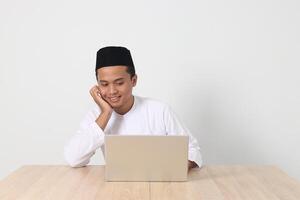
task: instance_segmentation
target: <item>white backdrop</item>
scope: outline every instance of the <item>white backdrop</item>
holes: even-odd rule
[[[185,1],[78,1],[64,0],[42,1],[0,0],[0,89],[1,93],[0,110],[0,159],[0,179],[22,165],[29,164],[65,164],[63,157],[63,147],[68,138],[76,131],[82,118],[93,104],[88,92],[95,82],[94,69],[97,49],[107,45],[123,45],[131,50],[139,79],[134,94],[151,97],[169,103],[183,122],[187,125],[199,141],[205,164],[270,164],[278,166],[292,176],[300,180],[300,89],[299,69],[300,41],[300,2],[296,0],[261,0],[243,1],[237,0]],[[101,163],[98,154],[91,163]]]

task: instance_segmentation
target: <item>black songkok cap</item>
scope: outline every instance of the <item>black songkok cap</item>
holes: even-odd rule
[[[103,67],[111,66],[122,65],[133,68],[134,71],[134,66],[132,58],[130,52],[127,48],[123,47],[112,46],[108,46],[98,50],[97,54],[96,63],[96,70]]]

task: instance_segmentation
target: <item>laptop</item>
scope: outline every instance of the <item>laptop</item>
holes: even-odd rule
[[[108,181],[187,181],[188,163],[188,136],[164,136],[142,135],[105,135],[105,159],[106,163],[105,170],[105,180]]]

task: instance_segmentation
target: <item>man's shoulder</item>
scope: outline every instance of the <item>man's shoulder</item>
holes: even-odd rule
[[[169,107],[168,104],[160,100],[153,98],[147,97],[135,96],[136,99],[140,105],[148,107],[153,109],[155,108],[160,109],[164,109]]]

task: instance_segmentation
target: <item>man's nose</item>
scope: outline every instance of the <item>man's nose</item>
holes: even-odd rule
[[[117,91],[114,85],[111,85],[109,89],[110,94],[115,94]]]

